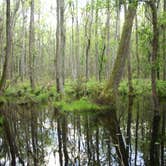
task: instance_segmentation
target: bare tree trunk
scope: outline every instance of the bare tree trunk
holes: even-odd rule
[[[135,34],[136,40],[136,52],[137,66],[137,76],[139,79],[140,73],[140,60],[138,50],[138,27],[137,14],[136,15],[135,20],[135,24],[136,36]]]
[[[85,69],[86,81],[90,80],[89,79],[89,56],[90,52],[91,40],[91,31],[93,19],[93,0],[91,0],[91,11],[89,17],[91,18],[86,18],[87,20],[87,27],[85,25],[85,28],[89,27],[88,28],[88,30],[86,28],[85,33],[86,32],[85,34],[86,38],[86,55],[85,53],[86,61],[86,67]],[[88,20],[89,19],[91,20]]]
[[[56,39],[56,59],[55,63],[56,71],[56,84],[57,92],[61,93],[62,95],[64,92],[64,65],[65,47],[65,37],[64,20],[64,0],[57,0],[57,22]]]
[[[7,77],[8,79],[8,74],[9,64],[11,53],[11,22],[10,7],[10,0],[6,0],[6,6],[7,4],[6,11],[6,50],[5,61],[4,63],[2,76],[0,82],[0,91],[4,90],[6,83]]]
[[[80,74],[80,54],[79,56],[80,52],[80,48],[79,50],[80,43],[80,39],[79,35],[80,37],[79,32],[79,25],[78,18],[79,20],[78,15],[78,0],[76,0],[76,47],[75,51],[76,57],[76,72],[77,80],[79,78]]]
[[[164,25],[163,30],[163,80],[166,80],[166,47],[165,49],[166,41],[166,25]],[[164,0],[164,12],[166,12],[166,0]]]
[[[71,39],[71,43],[72,47],[71,45],[71,50],[72,64],[73,69],[72,72],[72,76],[75,81],[76,77],[76,56],[74,48],[75,48],[74,32],[74,2],[72,2],[70,8],[71,6],[71,10],[72,22],[72,26],[71,30],[72,28]]]
[[[107,14],[106,29],[106,41],[107,39],[106,44],[106,54],[107,58],[106,73],[106,78],[108,78],[109,77],[111,68],[110,67],[111,63],[109,62],[111,62],[110,47],[110,0],[107,0]]]
[[[112,72],[116,57],[117,53],[117,50],[116,52],[118,44],[120,40],[120,30],[121,26],[120,21],[120,11],[121,13],[120,8],[121,10],[120,0],[116,0],[116,17],[115,30],[115,34],[114,38],[116,42],[115,47],[114,45],[112,54],[111,58],[110,71],[110,73]]]
[[[137,157],[138,143],[138,136],[139,122],[139,110],[140,106],[138,101],[137,104],[137,110],[136,123],[135,138],[135,166],[137,165]],[[138,24],[137,19],[137,15],[136,13],[135,23],[135,27],[136,33],[135,38],[136,36],[136,52],[137,66],[137,77],[139,80],[140,74],[140,63],[138,51]]]
[[[34,62],[35,54],[34,56],[35,52],[35,39],[34,34],[35,36],[34,27],[34,0],[31,0],[31,8],[30,21],[29,36],[29,76],[31,88],[33,89],[35,88],[34,73]]]
[[[152,127],[150,150],[150,165],[159,165],[159,148],[157,144],[156,143],[158,139],[159,135],[160,118],[159,107],[159,103],[156,88],[156,82],[157,74],[156,76],[157,71],[156,66],[157,62],[157,58],[159,39],[159,35],[158,22],[157,13],[157,9],[155,1],[150,1],[149,4],[151,8],[152,15],[153,33],[152,50],[152,55],[151,66],[152,64],[151,71],[151,78],[152,90],[152,94],[154,105],[154,113]]]
[[[162,113],[162,129],[161,133],[162,133],[161,150],[161,166],[164,166],[166,161],[164,161],[164,141],[165,135],[166,121],[166,117],[165,108],[163,104]],[[163,80],[166,80],[166,55],[165,57],[166,53],[166,47],[165,49],[166,41],[166,26],[164,26],[163,29]],[[164,10],[162,11],[166,12],[166,0],[164,0]]]
[[[25,23],[26,19],[25,12],[25,5],[23,0],[22,2],[22,18],[23,16],[22,23],[22,48],[21,59],[20,66],[21,70],[20,68],[21,72],[20,70],[21,81],[25,80],[24,79],[25,71],[25,51],[26,53],[25,46],[25,36],[26,38],[25,33],[26,33],[25,30]]]
[[[96,80],[99,80],[99,56],[98,41],[98,9],[99,11],[98,6],[98,0],[96,1],[96,5],[95,20],[95,60],[96,64],[95,65],[96,69],[95,67],[96,73]]]
[[[61,28],[60,27],[61,42],[60,40],[61,45],[60,50],[61,48],[61,58],[62,56],[61,65],[62,63],[61,68],[62,84],[62,86],[61,91],[64,92],[65,75],[65,20],[64,16],[65,8],[65,2],[64,0],[60,0],[60,26]]]

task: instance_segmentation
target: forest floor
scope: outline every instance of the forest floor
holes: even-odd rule
[[[55,106],[54,107],[59,109],[63,111],[90,110],[98,110],[105,109],[106,105],[100,105],[95,102],[98,96],[100,96],[101,92],[104,90],[105,84],[104,82],[97,82],[93,80],[88,81],[87,83],[85,82],[78,82],[80,81],[74,82],[67,80],[65,86],[65,95],[62,97],[58,96],[60,95],[56,92],[56,88],[55,85],[50,85],[50,84],[46,86],[41,85],[36,87],[34,91],[31,89],[29,84],[25,82],[26,83],[18,83],[17,85],[9,87],[4,91],[3,95],[0,96],[0,104],[10,103],[19,104],[17,105],[36,104],[46,104],[51,103]],[[132,80],[133,86],[133,94],[129,94],[135,97],[140,96],[150,96],[151,94],[151,84],[150,80],[136,79]],[[166,81],[158,80],[157,83],[157,89],[160,99],[166,99]],[[125,80],[120,83],[119,90],[120,97],[121,96],[127,96],[129,95],[128,90],[128,82]]]

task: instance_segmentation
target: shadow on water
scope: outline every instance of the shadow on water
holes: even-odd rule
[[[120,165],[125,166],[132,165],[149,165],[151,134],[153,116],[152,112],[151,99],[144,97],[136,100],[130,98],[120,99],[116,110],[110,108],[104,111],[88,112],[84,112],[80,113],[76,112],[71,113],[67,112],[60,113],[50,106],[24,106],[20,107],[15,105],[4,105],[0,107],[0,165],[10,165],[14,166],[16,165],[39,166],[43,165],[54,166],[87,166],[116,166]],[[166,152],[165,141],[165,103],[162,103],[160,107],[161,109],[160,140],[158,140],[158,146],[160,161],[159,165],[164,166],[166,157],[165,150]]]

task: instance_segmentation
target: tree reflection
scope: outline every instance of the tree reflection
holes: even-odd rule
[[[51,107],[41,107],[33,105],[23,106],[7,105],[0,108],[0,117],[3,117],[3,122],[0,127],[0,165],[24,165],[29,166],[34,165],[38,166],[43,165],[56,165],[65,166],[69,165],[74,166],[90,165],[99,166],[106,165],[110,166],[115,165],[122,165],[126,166],[131,165],[148,165],[150,141],[150,129],[151,123],[150,118],[151,112],[146,111],[150,106],[145,98],[140,101],[134,102],[129,99],[128,104],[128,108],[125,110],[127,104],[123,107],[119,107],[124,113],[122,114],[115,110],[111,107],[104,111],[77,113],[79,112],[71,113],[63,113],[56,111]],[[164,142],[165,136],[165,108],[164,104],[162,108],[161,133],[161,147],[159,143],[161,153],[160,157],[161,165],[164,165],[164,154],[165,146]],[[118,112],[119,117],[116,116]]]

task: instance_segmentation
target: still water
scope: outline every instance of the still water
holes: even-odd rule
[[[11,104],[0,106],[0,166],[16,165],[41,166],[43,165],[48,166],[114,166],[124,165],[139,166],[149,165],[149,156],[150,152],[149,148],[151,140],[151,133],[153,114],[152,108],[153,108],[151,97],[141,97],[130,101],[130,103],[128,98],[120,99],[117,102],[117,106],[116,110],[110,109],[103,111],[89,112],[91,111],[73,112],[61,112],[55,109],[51,105],[43,106],[37,106],[33,105],[19,106]],[[159,151],[160,165],[165,164],[166,162],[166,149],[164,141],[165,140],[166,102],[160,102],[160,114],[161,118],[160,123],[160,138],[157,144]]]

